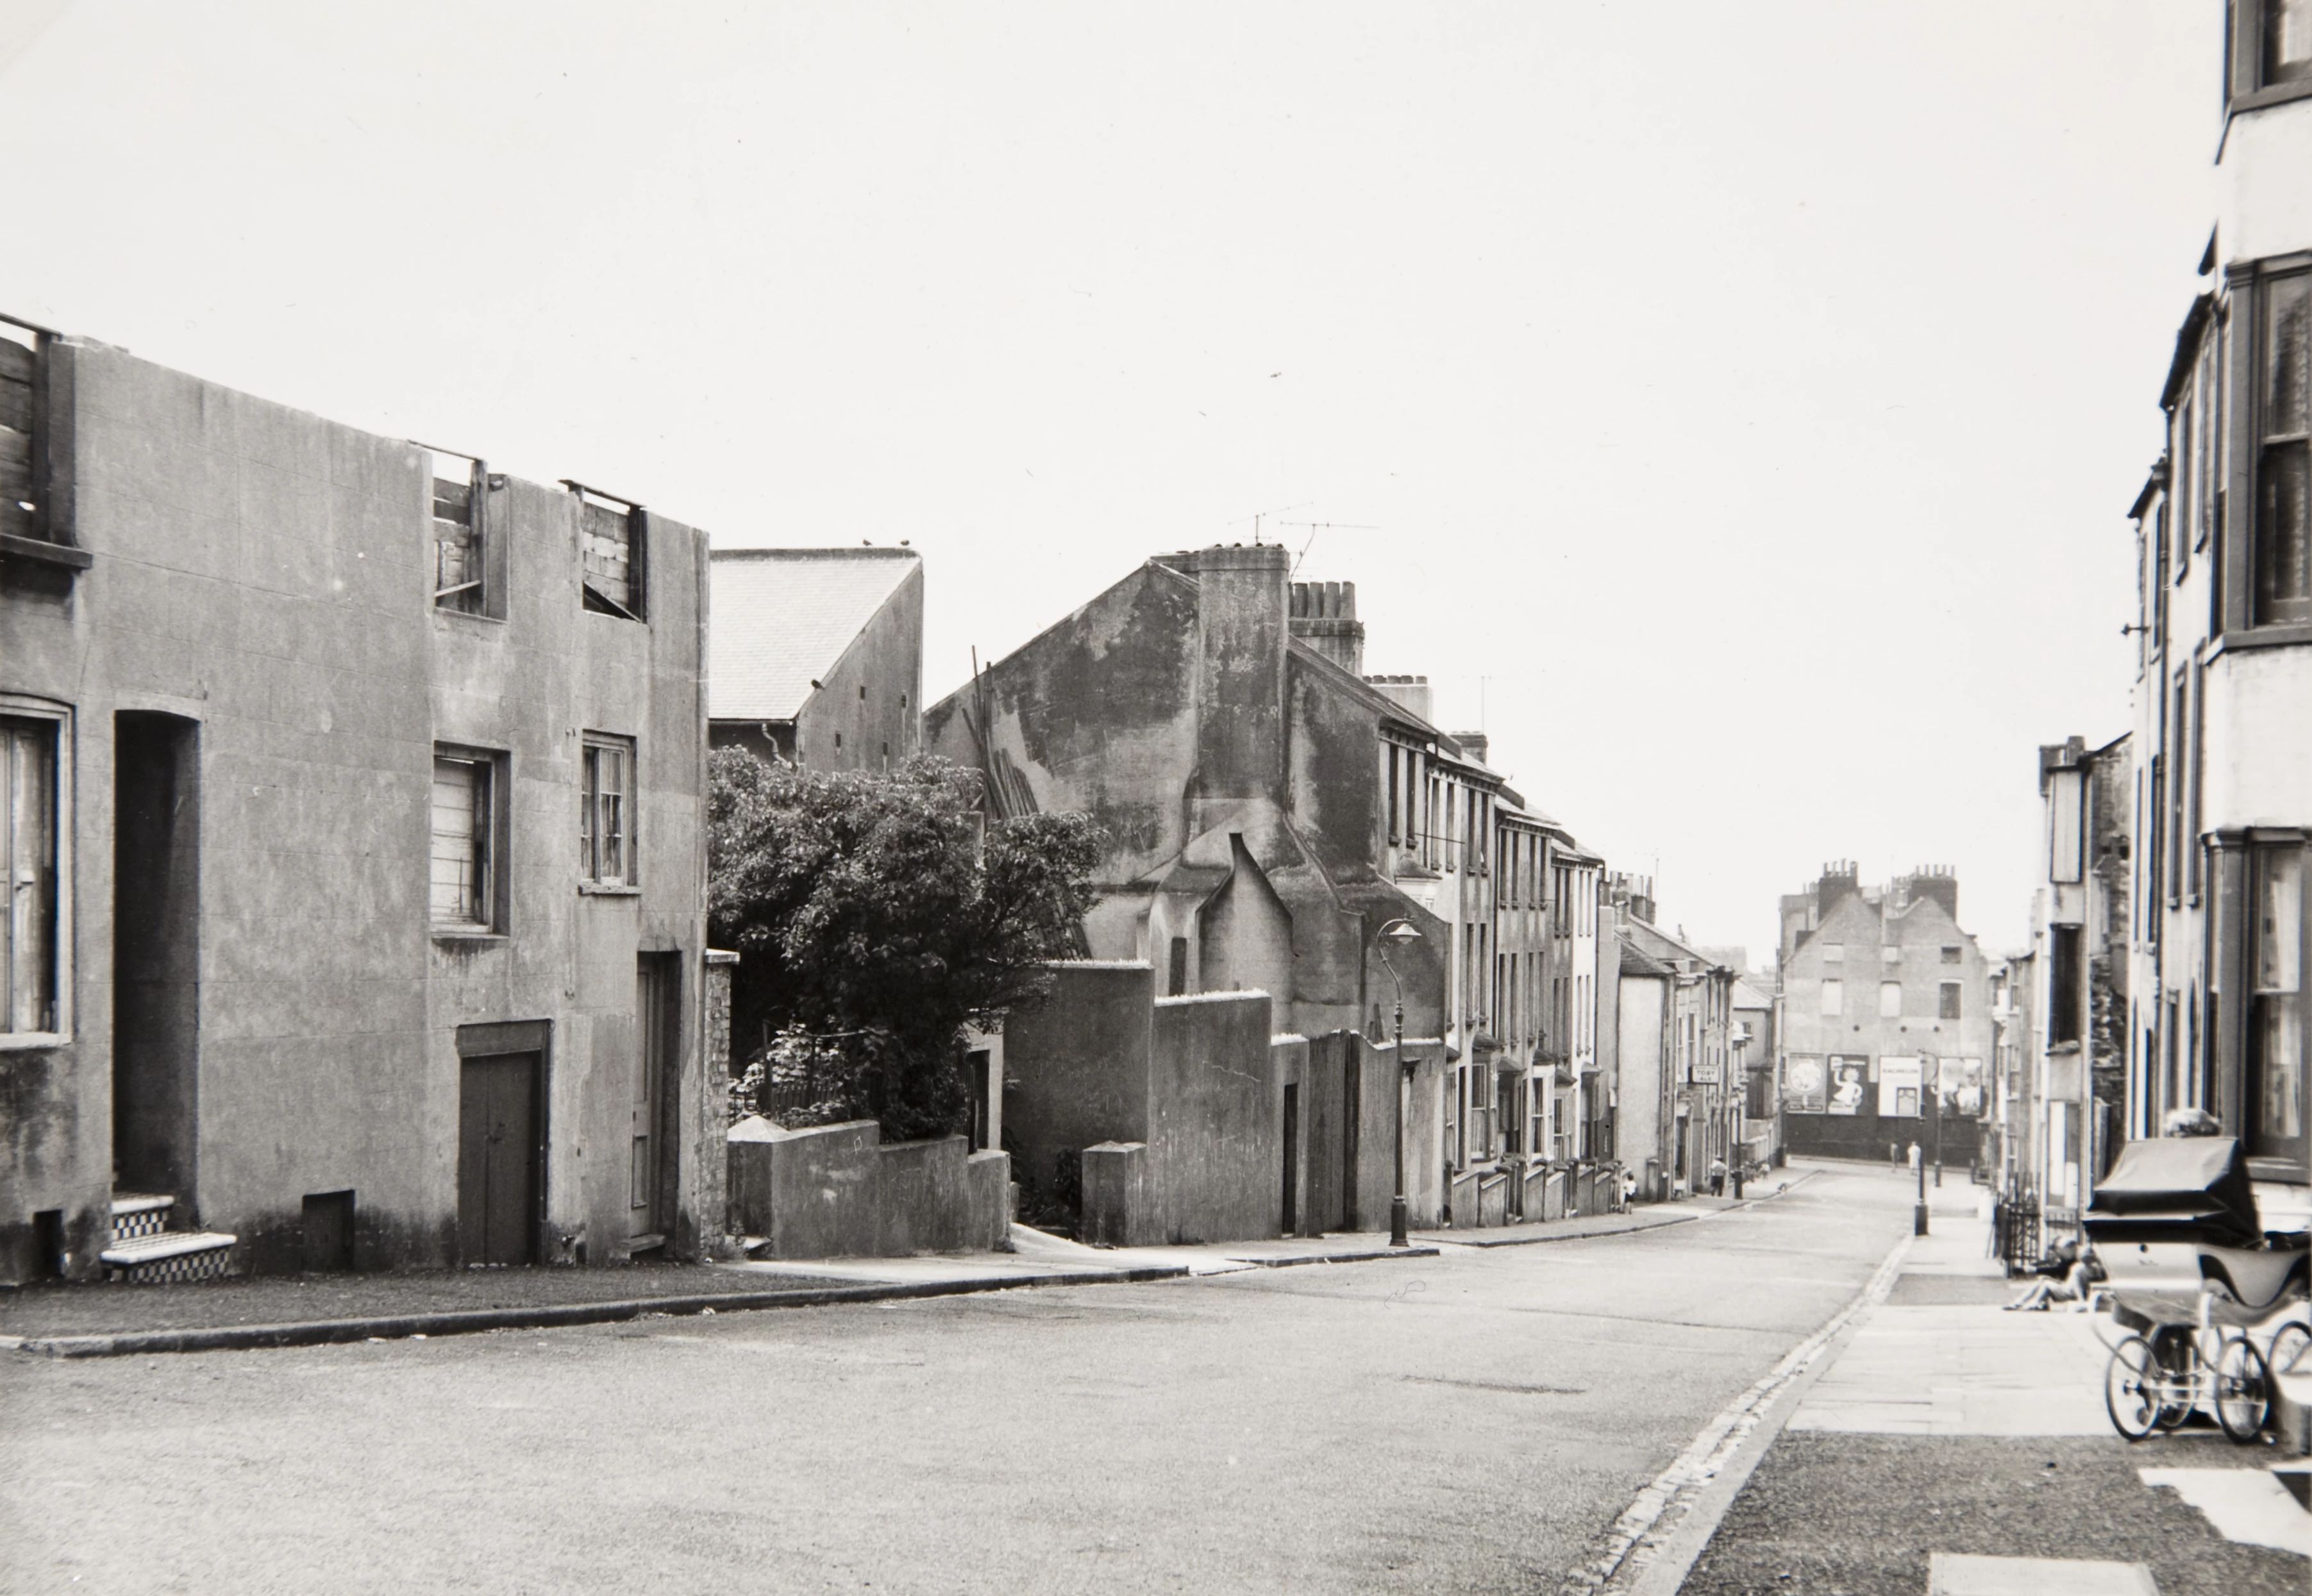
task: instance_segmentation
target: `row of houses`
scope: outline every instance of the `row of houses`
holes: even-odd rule
[[[2030,951],[2011,966],[2015,1039],[2007,1081],[2018,1127],[2010,1165],[2051,1209],[2076,1211],[2125,1144],[2201,1116],[2243,1145],[2267,1231],[2301,1232],[2312,1221],[2312,1130],[2308,1118],[2308,843],[2312,837],[2312,41],[2301,26],[2280,26],[2281,0],[2236,0],[2221,71],[2224,92],[2215,165],[2218,212],[2158,398],[2162,449],[2128,511],[2137,571],[2131,717],[2124,733],[2095,745],[2079,736],[2039,749],[2040,849]]]
[[[1353,583],[1294,581],[1287,549],[1257,542],[1157,555],[926,711],[922,746],[982,772],[991,811],[1086,811],[1108,838],[1085,934],[1092,960],[1145,971],[1152,1004],[1182,1004],[1228,992],[1265,994],[1274,1035],[1306,1039],[1320,1059],[1344,1048],[1345,1082],[1276,1078],[1275,1228],[1377,1225],[1371,1199],[1312,1207],[1291,1196],[1309,1167],[1340,1170],[1344,1192],[1380,1191],[1393,1145],[1359,1105],[1399,1100],[1408,1137],[1406,1197],[1414,1223],[1482,1223],[1600,1202],[1626,1168],[1647,1196],[1664,1197],[1719,1159],[1736,1160],[1750,1130],[1731,1012],[1737,969],[1656,925],[1650,881],[1618,875],[1494,766],[1485,734],[1440,726],[1425,677],[1367,674]],[[1016,1045],[1008,1053],[1005,1120],[1022,1132],[1051,1117],[1045,1089]],[[1073,1120],[1058,1143],[1023,1149],[1020,1179],[1033,1184],[1100,1126]],[[1317,1096],[1338,1105],[1333,1144],[1310,1143]],[[1026,1022],[1038,1039],[1055,1022],[1048,1014]]]
[[[1153,1147],[1230,1146],[1230,1189],[1267,1194],[1198,1208],[1196,1159],[1153,1159],[1140,1179],[1166,1234],[1373,1226],[1400,1123],[1414,1223],[1462,1223],[1602,1204],[1626,1167],[1656,1197],[1765,1139],[1746,1065],[1771,1058],[1735,1018],[1738,966],[1658,926],[1649,881],[1617,874],[1493,767],[1484,735],[1440,727],[1424,679],[1365,675],[1353,584],[1293,581],[1283,549],[1260,544],[1160,555],[935,705],[922,695],[923,561],[911,548],[728,549],[644,503],[579,481],[525,482],[472,452],[363,433],[31,324],[0,320],[0,846],[10,891],[0,967],[0,1279],[531,1262],[602,1264],[713,1254],[729,1229],[727,957],[705,945],[705,756],[716,745],[825,768],[878,769],[926,750],[980,770],[990,814],[1087,810],[1108,837],[1082,964],[1047,1013],[976,1043],[973,1155],[1021,1150],[1013,1179],[1082,1200],[1089,1148],[1148,1137],[1169,1099],[1095,1124],[1064,1099],[1084,1069],[1154,1072],[1204,1106]],[[1073,995],[1121,966],[1144,988],[1146,1046],[1086,1042]],[[1187,1088],[1230,1071],[1262,1084],[1249,1108]]]

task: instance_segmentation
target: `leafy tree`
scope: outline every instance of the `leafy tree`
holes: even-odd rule
[[[711,754],[708,832],[710,928],[714,943],[740,952],[733,986],[733,1035],[744,1050],[783,1031],[782,1057],[804,1032],[825,1041],[858,1103],[879,1118],[889,1141],[951,1134],[964,1124],[969,1101],[961,1066],[961,1029],[1040,1002],[1051,985],[1043,962],[1076,951],[1101,837],[1087,815],[1042,813],[982,825],[979,777],[945,760],[917,757],[891,773],[819,773],[765,761],[740,749]]]

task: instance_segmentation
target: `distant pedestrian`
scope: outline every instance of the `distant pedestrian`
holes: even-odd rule
[[[1902,1154],[1899,1145],[1896,1142],[1889,1141],[1889,1158],[1890,1171],[1900,1173],[1902,1167]]]
[[[1914,1173],[1919,1170],[1921,1163],[1921,1148],[1915,1141],[1909,1145],[1907,1157],[1909,1169]]]
[[[1633,1171],[1625,1168],[1622,1176],[1621,1186],[1622,1206],[1625,1212],[1633,1205],[1638,1184],[1636,1176]]]
[[[1722,1197],[1728,1166],[1722,1158],[1713,1157],[1708,1170],[1712,1196]]]

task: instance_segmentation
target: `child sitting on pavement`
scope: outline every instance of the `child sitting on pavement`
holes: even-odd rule
[[[2093,1257],[2092,1250],[2078,1240],[2068,1239],[2057,1244],[2033,1271],[2044,1276],[2005,1307],[2007,1311],[2047,1311],[2056,1302],[2077,1304],[2080,1311],[2086,1311],[2090,1287],[2106,1276]]]

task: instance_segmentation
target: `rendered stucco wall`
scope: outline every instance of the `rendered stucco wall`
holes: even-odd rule
[[[430,461],[425,452],[174,373],[97,344],[70,346],[76,374],[77,539],[93,563],[65,591],[0,594],[0,688],[70,707],[74,1035],[39,1054],[0,1051],[0,1093],[12,1109],[10,1153],[0,1168],[0,1228],[62,1206],[83,1267],[104,1229],[110,1176],[114,728],[122,712],[162,713],[192,723],[198,760],[197,1156],[184,1216],[241,1234],[250,1267],[296,1267],[305,1193],[354,1190],[357,1267],[448,1263],[456,1237],[460,1024],[538,1020],[548,1024],[543,1258],[623,1262],[637,954],[684,951],[675,1126],[697,1124],[703,930],[702,535],[665,517],[649,517],[647,625],[582,609],[575,499],[517,479],[488,493],[490,529],[505,551],[501,620],[434,608]],[[504,757],[508,908],[504,936],[448,943],[431,935],[426,902],[433,748],[437,741],[477,745]],[[635,739],[640,887],[599,897],[580,892],[575,855],[580,749],[588,730]]]
[[[1051,1194],[1064,1155],[1072,1161],[1086,1147],[1105,1141],[1145,1141],[1149,1125],[1149,1059],[1152,1025],[1153,973],[1145,963],[1071,962],[1054,965],[1055,987],[1044,1004],[1010,1017],[1005,1027],[1005,1089],[1003,1109],[1006,1149],[1014,1154],[1014,1177],[1032,1198]]]

